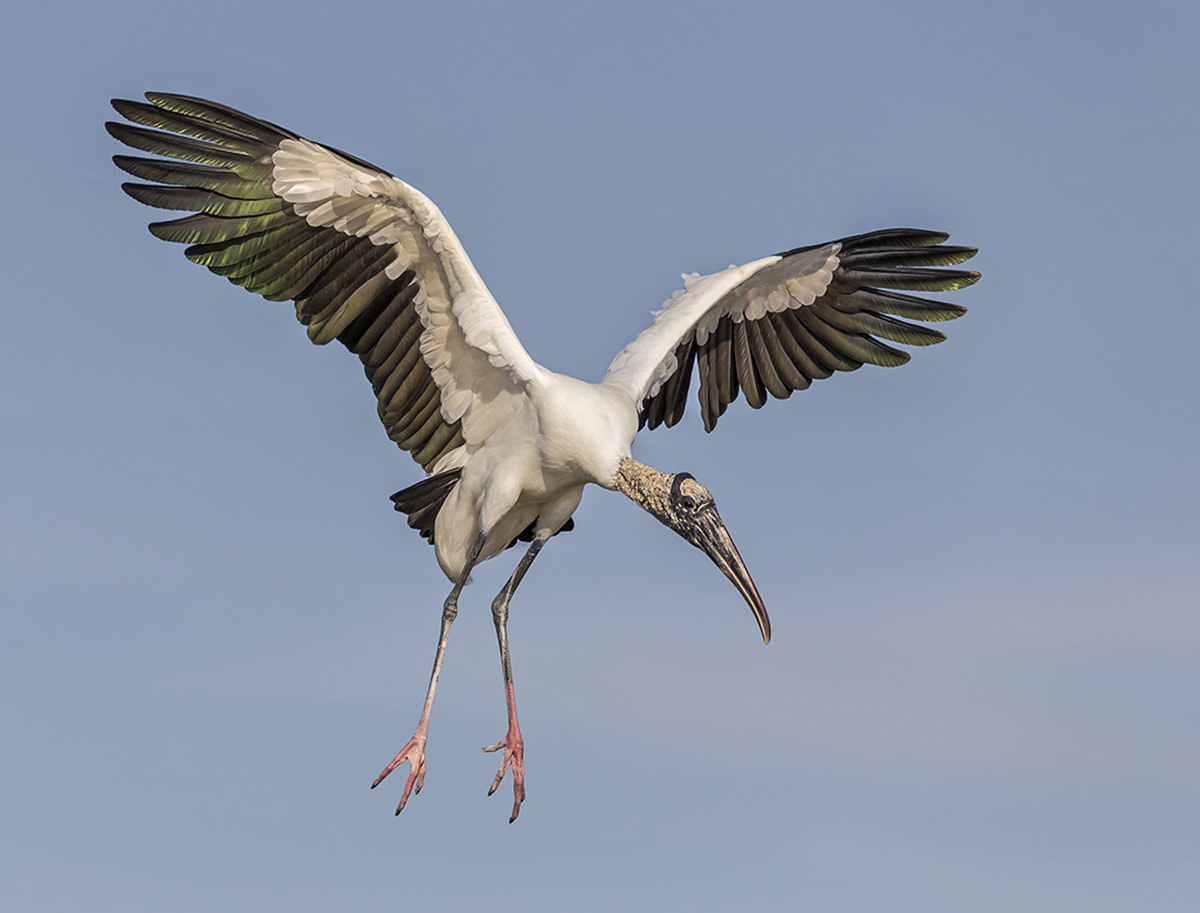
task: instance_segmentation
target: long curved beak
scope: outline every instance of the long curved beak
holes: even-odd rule
[[[770,620],[764,603],[731,537],[714,507],[696,519],[696,525],[689,530],[681,531],[690,542],[703,550],[739,591],[750,607],[758,623],[765,644],[769,643],[771,635]]]

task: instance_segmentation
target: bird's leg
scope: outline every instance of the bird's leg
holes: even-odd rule
[[[415,793],[421,792],[426,769],[424,751],[433,701],[446,647],[449,630],[457,614],[457,604],[458,598],[482,549],[486,536],[486,532],[481,532],[476,539],[468,556],[461,574],[444,602],[440,634],[429,684],[420,720],[411,739],[385,768],[372,784],[372,789],[379,785],[395,768],[407,761],[410,765],[410,773],[395,813],[397,816],[402,811],[415,784]]]
[[[523,753],[524,745],[518,723],[507,633],[508,606],[514,592],[536,556],[550,536],[549,530],[536,533],[532,543],[510,578],[493,602],[492,611],[500,650],[505,687],[508,722],[508,731],[502,741],[483,749],[486,753],[505,749],[498,771],[487,794],[492,795],[498,788],[506,772],[511,766],[513,775],[514,803],[509,823],[515,821],[525,797]]]

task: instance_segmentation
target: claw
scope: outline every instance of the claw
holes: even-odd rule
[[[405,762],[410,763],[410,771],[399,803],[395,811],[398,816],[403,809],[411,793],[420,793],[426,772],[425,749],[426,737],[416,733],[410,740],[384,769],[371,785],[372,790],[379,785],[392,771]]]
[[[510,767],[513,774],[514,803],[509,823],[513,823],[518,816],[521,804],[526,797],[524,781],[523,742],[519,731],[511,728],[503,741],[483,748],[484,752],[493,752],[504,749],[498,771],[488,791],[489,796],[495,793]]]

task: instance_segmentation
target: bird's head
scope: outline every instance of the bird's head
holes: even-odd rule
[[[770,623],[766,608],[746,567],[716,509],[714,498],[707,488],[688,473],[665,474],[628,458],[621,462],[614,486],[689,542],[704,551],[739,591],[754,613],[765,643],[769,642],[771,634]]]

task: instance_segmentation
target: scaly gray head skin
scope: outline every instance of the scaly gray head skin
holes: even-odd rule
[[[766,608],[744,563],[718,513],[711,493],[688,473],[665,474],[628,458],[621,462],[613,485],[692,544],[704,551],[739,591],[754,613],[765,643],[769,642],[771,634],[770,623]]]

